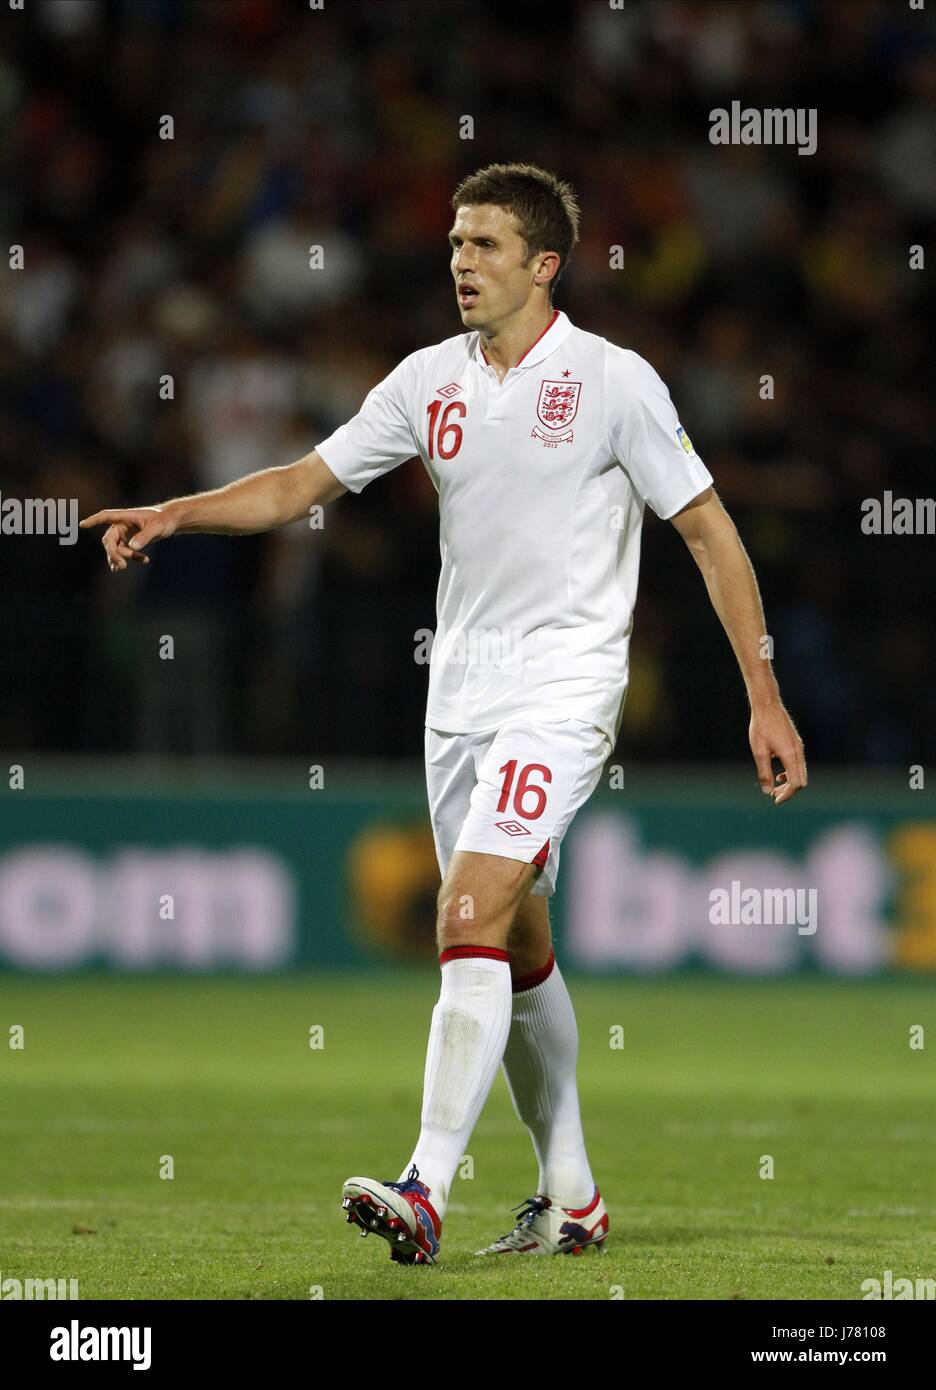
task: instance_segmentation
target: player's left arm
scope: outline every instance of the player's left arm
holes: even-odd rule
[[[778,806],[808,784],[802,741],[780,697],[779,686],[764,648],[766,633],[764,612],[754,571],[735,526],[711,486],[671,518],[701,570],[713,606],[729,638],[745,683],[751,710],[749,740],[762,790],[771,795]],[[784,770],[774,778],[772,760],[776,756]]]

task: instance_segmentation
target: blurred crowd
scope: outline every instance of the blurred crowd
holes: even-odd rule
[[[898,765],[924,761],[936,720],[933,537],[864,535],[860,507],[867,496],[931,496],[936,407],[931,360],[936,237],[936,14],[886,0],[589,0],[550,4],[457,0],[227,0],[32,0],[0,18],[0,197],[7,246],[23,245],[26,265],[0,278],[0,495],[77,498],[83,515],[106,505],[153,503],[300,457],[356,411],[368,389],[409,352],[462,331],[447,265],[451,191],[462,175],[491,161],[533,160],[572,182],[583,208],[582,238],[556,295],[575,324],[647,356],[662,376],[744,539],[760,579],[781,687],[813,760]],[[151,566],[111,577],[95,534],[63,547],[50,538],[0,535],[0,747],[14,749],[418,757],[428,670],[414,661],[416,630],[432,627],[439,558],[436,495],[417,460],[329,510],[323,530],[300,525],[255,538],[182,537],[154,549]],[[617,754],[625,759],[743,760],[747,755],[744,688],[695,566],[673,528],[647,514],[629,696]],[[709,143],[709,110],[731,105],[817,108],[818,150]],[[309,246],[324,247],[325,269],[309,272]],[[161,660],[159,638],[174,637],[174,660]],[[473,139],[459,138],[462,116],[473,117]],[[913,245],[932,262],[911,270]]]

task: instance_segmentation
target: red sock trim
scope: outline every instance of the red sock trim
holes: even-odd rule
[[[462,946],[458,947],[447,948],[441,952],[439,959],[440,967],[452,960],[471,958],[486,958],[509,963],[509,955],[507,951],[496,948],[489,948],[477,946]]]
[[[551,949],[548,960],[543,967],[513,981],[512,987],[513,993],[522,992],[534,988],[545,981],[552,972],[555,964],[554,953]]]

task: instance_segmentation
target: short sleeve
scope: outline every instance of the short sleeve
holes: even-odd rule
[[[344,487],[358,494],[367,484],[404,463],[419,452],[411,422],[410,402],[413,396],[414,367],[412,357],[405,359],[368,393],[356,415],[314,448]]]
[[[608,435],[613,454],[624,469],[637,493],[661,519],[669,519],[714,482],[680,422],[666,385],[648,362],[632,351],[614,348],[607,353],[605,389]]]

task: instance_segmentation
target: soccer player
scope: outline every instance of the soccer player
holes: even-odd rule
[[[145,547],[176,532],[253,533],[290,523],[347,491],[356,492],[418,453],[439,494],[442,560],[426,719],[425,752],[430,814],[442,879],[436,922],[442,986],[429,1031],[420,1132],[397,1181],[352,1177],[343,1188],[347,1220],[390,1241],[391,1257],[404,1264],[434,1261],[453,1176],[501,1064],[518,1114],[531,1133],[539,1170],[537,1189],[510,1232],[479,1252],[554,1255],[602,1245],[609,1221],[585,1151],[576,1084],[577,1028],[570,998],[552,950],[547,898],[554,892],[562,839],[574,815],[594,790],[618,734],[626,685],[644,506],[674,523],[698,565],[743,674],[751,710],[749,739],[762,791],[782,805],[807,783],[803,749],[762,649],[765,622],[753,567],[659,376],[641,356],[576,327],[551,299],[578,237],[579,209],[571,187],[535,165],[492,165],[463,180],[452,197],[451,270],[464,332],[411,354],[368,394],[358,414],[294,465],[260,471],[220,489],[146,508],[98,512],[81,526],[108,525],[102,541],[112,572],[146,559]]]

